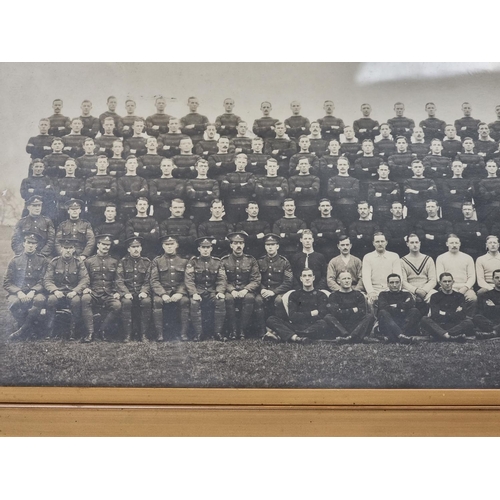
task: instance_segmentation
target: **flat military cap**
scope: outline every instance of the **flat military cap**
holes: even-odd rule
[[[231,242],[235,242],[239,241],[241,242],[245,242],[248,235],[245,231],[235,231],[237,232],[232,232],[227,235],[227,237]]]
[[[76,245],[78,242],[78,240],[71,238],[62,238],[58,240],[59,244],[63,247],[71,247],[76,246]]]
[[[66,210],[67,210],[71,208],[82,208],[82,207],[84,204],[85,203],[81,200],[77,199],[71,199],[67,201],[66,201],[64,206]]]
[[[125,241],[127,248],[134,245],[142,245],[143,243],[143,238],[138,236],[134,236],[134,237],[127,238]]]
[[[23,238],[25,242],[39,243],[42,239],[42,237],[37,233],[30,231],[26,231],[22,233]]]
[[[35,195],[29,198],[26,203],[28,205],[39,205],[43,203],[43,199],[41,196]]]
[[[281,239],[279,235],[272,233],[268,233],[263,239],[265,244],[268,243],[280,243]]]
[[[169,235],[167,235],[162,237],[161,240],[161,244],[165,243],[178,242],[179,235],[173,234]]]
[[[108,243],[112,244],[113,242],[113,236],[110,234],[101,234],[96,236],[96,243],[102,242],[103,243]]]
[[[201,246],[213,246],[216,242],[216,240],[211,237],[200,237],[195,240],[195,242],[198,247]]]

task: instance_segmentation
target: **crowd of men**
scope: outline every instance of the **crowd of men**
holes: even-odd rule
[[[31,156],[30,168],[20,188],[27,207],[12,236],[13,257],[4,278],[10,310],[19,325],[9,338],[53,337],[58,311],[68,312],[68,326],[62,329],[68,339],[183,340],[262,338],[266,341],[307,343],[320,338],[336,343],[385,341],[411,343],[426,337],[451,342],[500,336],[500,179],[497,174],[500,157],[500,105],[495,108],[498,120],[489,124],[473,118],[470,103],[462,103],[463,116],[450,125],[437,118],[434,103],[424,105],[428,116],[418,124],[404,116],[404,104],[395,103],[395,117],[381,123],[371,118],[371,105],[361,105],[361,117],[350,126],[334,115],[334,102],[324,101],[324,116],[313,122],[301,115],[300,102],[291,102],[291,116],[283,121],[271,117],[271,102],[261,103],[262,116],[251,127],[233,112],[234,100],[223,100],[224,113],[211,122],[198,112],[198,98],[188,98],[189,113],[180,119],[166,114],[166,99],[155,98],[156,113],[145,119],[136,115],[136,103],[130,99],[125,102],[126,116],[118,116],[116,97],[108,97],[107,111],[93,118],[91,101],[83,101],[81,117],[70,119],[62,114],[63,101],[53,101],[54,115],[39,121],[39,135],[30,138],[26,150]]]

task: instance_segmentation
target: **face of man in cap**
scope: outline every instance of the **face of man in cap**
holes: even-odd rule
[[[73,243],[67,242],[63,242],[61,246],[61,255],[64,259],[68,260],[72,257],[75,252],[75,247]]]
[[[265,242],[265,248],[266,252],[269,257],[273,257],[277,255],[279,247],[279,245],[276,241],[272,240],[269,240]]]
[[[243,242],[243,237],[238,235],[239,236],[234,236],[231,240],[230,246],[233,252],[236,256],[242,256],[245,245],[244,240]]]
[[[68,208],[68,212],[70,220],[75,220],[79,219],[81,213],[81,209],[80,205],[76,204],[71,204]]]
[[[176,254],[178,246],[178,244],[176,240],[172,239],[167,239],[162,242],[162,246],[165,253],[166,254],[171,256]]]
[[[211,244],[202,243],[198,248],[199,252],[201,257],[208,257],[211,255],[212,251],[213,248]]]
[[[140,242],[136,240],[129,245],[127,249],[130,256],[134,258],[137,258],[141,256],[142,248],[142,246]]]
[[[37,216],[41,214],[42,206],[42,202],[40,201],[34,201],[34,202],[28,205],[27,208],[30,216]]]
[[[111,247],[111,241],[105,240],[100,240],[97,244],[97,253],[102,256],[104,256],[108,255]]]
[[[37,250],[38,242],[36,239],[37,238],[26,236],[23,243],[24,252],[29,255],[33,255],[36,251]]]

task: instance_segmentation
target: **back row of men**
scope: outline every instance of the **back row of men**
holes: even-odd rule
[[[23,339],[43,330],[48,338],[52,338],[57,309],[70,309],[69,338],[90,342],[98,337],[108,339],[115,335],[120,319],[125,341],[147,339],[152,312],[156,340],[173,339],[177,331],[181,340],[213,338],[217,340],[244,339],[252,335],[274,342],[308,343],[312,339],[327,339],[340,343],[388,340],[410,344],[422,333],[443,341],[464,341],[477,330],[476,338],[500,337],[500,258],[498,237],[490,236],[486,239],[487,253],[475,262],[470,256],[460,251],[460,239],[454,234],[448,235],[446,242],[448,252],[439,256],[436,261],[420,252],[420,238],[416,233],[407,236],[408,255],[400,259],[396,253],[386,250],[387,240],[383,233],[377,232],[373,237],[373,251],[365,255],[362,262],[350,254],[351,244],[349,237],[340,236],[338,246],[341,254],[329,261],[326,277],[322,272],[324,258],[313,250],[314,236],[307,228],[301,234],[302,251],[293,256],[291,263],[279,253],[281,238],[275,234],[265,235],[265,255],[258,260],[244,252],[246,232],[233,232],[228,235],[230,253],[221,259],[211,256],[215,241],[209,237],[197,238],[198,256],[187,259],[178,255],[179,239],[176,235],[162,237],[162,254],[152,260],[142,256],[142,237],[133,236],[126,241],[128,255],[118,261],[109,254],[114,241],[111,234],[97,236],[97,253],[87,258],[76,255],[77,241],[71,238],[58,240],[62,254],[50,261],[36,251],[41,239],[38,233],[25,232],[22,236],[22,252],[10,261],[4,280],[10,310],[19,325],[9,339]],[[104,317],[97,332],[94,314],[99,310]],[[479,290],[474,291],[477,267]],[[374,326],[378,317],[378,337]]]
[[[85,136],[94,138],[100,133],[104,133],[104,123],[107,117],[114,120],[114,132],[117,136],[126,137],[133,135],[133,123],[138,118],[144,120],[146,127],[145,131],[148,135],[156,137],[168,133],[169,120],[171,116],[166,113],[167,100],[160,96],[155,99],[156,113],[145,119],[136,115],[136,102],[129,98],[125,102],[126,116],[121,116],[116,112],[118,103],[116,97],[110,96],[107,100],[108,109],[97,118],[91,115],[92,101],[84,100],[81,105],[82,113],[79,118],[83,124],[82,132]],[[189,113],[180,119],[181,132],[192,138],[194,143],[201,140],[209,122],[207,117],[198,113],[199,101],[196,97],[190,97],[187,102]],[[228,98],[223,101],[224,113],[217,117],[214,123],[218,134],[232,138],[238,136],[238,124],[243,120],[233,112],[235,105],[234,99]],[[324,140],[339,138],[346,126],[342,119],[334,116],[335,105],[333,101],[328,100],[322,105],[326,115],[318,120]],[[380,123],[371,118],[372,109],[370,104],[364,102],[361,106],[362,117],[352,123],[356,138],[361,141],[366,138],[375,139],[380,133]],[[296,141],[302,134],[309,134],[310,120],[301,115],[301,103],[294,100],[290,105],[292,115],[284,121],[287,135]],[[428,117],[420,122],[427,142],[435,138],[444,139],[446,122],[436,117],[437,106],[430,101],[424,106]],[[255,120],[252,129],[254,134],[266,140],[276,136],[275,124],[281,120],[271,117],[272,106],[271,102],[263,101],[260,107],[263,116]],[[404,116],[405,108],[404,103],[398,102],[394,104],[395,117],[386,120],[393,136],[403,135],[409,140],[415,127],[415,121]],[[52,104],[54,114],[48,118],[50,126],[47,132],[53,136],[61,137],[70,133],[71,120],[62,114],[63,104],[62,99],[55,99]],[[477,129],[482,120],[473,119],[471,103],[465,102],[461,105],[463,116],[453,122],[461,138],[467,136],[478,139]],[[490,124],[494,140],[500,140],[500,104],[494,108],[498,119]]]

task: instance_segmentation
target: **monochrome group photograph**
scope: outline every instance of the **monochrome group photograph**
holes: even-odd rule
[[[0,262],[4,287],[0,300],[0,386],[332,388],[500,388],[500,134],[499,63],[2,63],[0,82],[3,115],[0,193]]]

